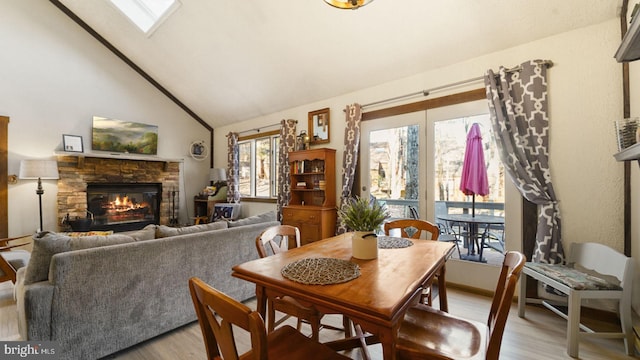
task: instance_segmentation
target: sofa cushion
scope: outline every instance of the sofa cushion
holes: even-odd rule
[[[270,211],[265,213],[264,213],[245,218],[230,222],[228,223],[229,228],[259,223],[272,221],[276,221],[276,211]]]
[[[26,268],[24,284],[26,285],[41,281],[48,280],[49,269],[51,260],[54,254],[70,251],[105,246],[127,243],[135,241],[132,237],[125,235],[118,234],[110,235],[99,235],[76,237],[72,237],[50,232],[41,232],[33,236],[33,248],[29,262]]]
[[[142,241],[155,239],[156,235],[156,231],[157,225],[154,224],[150,224],[139,230],[128,231],[118,233],[121,234],[131,236],[136,241]]]
[[[195,233],[207,231],[214,230],[226,229],[228,227],[226,222],[215,222],[213,223],[202,224],[176,228],[163,225],[157,226],[156,233],[156,238],[163,238],[173,236]]]

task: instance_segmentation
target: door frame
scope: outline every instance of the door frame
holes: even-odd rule
[[[8,129],[9,117],[4,116],[0,116],[0,205],[0,238],[8,238]]]

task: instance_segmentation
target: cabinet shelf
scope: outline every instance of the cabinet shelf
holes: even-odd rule
[[[290,152],[289,156],[291,197],[288,205],[283,208],[283,224],[297,227],[300,231],[302,245],[335,235],[337,214],[335,206],[336,200],[335,149],[319,148],[314,149]],[[300,187],[295,186],[300,183]]]
[[[621,161],[640,160],[640,143],[637,143],[615,154],[614,155],[614,156],[617,161]]]
[[[621,43],[621,44],[615,54],[615,57],[618,62],[627,62],[636,60],[640,58],[640,17],[637,13],[633,18],[632,22]]]

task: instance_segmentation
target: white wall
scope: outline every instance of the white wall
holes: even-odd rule
[[[20,160],[27,158],[53,158],[54,150],[61,150],[63,133],[83,136],[85,152],[90,152],[92,119],[94,115],[155,125],[159,127],[159,141],[158,158],[184,159],[182,180],[180,221],[187,222],[187,215],[193,215],[192,197],[207,185],[209,160],[195,161],[188,156],[189,145],[193,140],[209,140],[209,132],[72,21],[48,1],[34,0],[0,0],[0,43],[2,47],[0,70],[0,115],[9,116],[9,174],[18,174]],[[38,226],[38,206],[35,180],[19,180],[17,184],[9,186],[9,236],[32,233]],[[56,230],[56,180],[44,181],[43,209],[44,229]]]
[[[622,115],[621,69],[613,57],[620,41],[619,21],[612,20],[603,23],[551,37],[403,79],[261,117],[227,127],[216,129],[215,165],[222,166],[226,161],[226,134],[230,131],[241,131],[277,122],[284,118],[299,119],[298,130],[307,128],[307,112],[327,107],[331,107],[331,143],[327,146],[338,149],[337,166],[342,166],[344,117],[342,110],[346,104],[357,102],[362,104],[472,78],[482,75],[490,68],[497,70],[500,65],[511,67],[531,59],[548,59],[555,63],[548,73],[550,128],[550,161],[552,180],[560,202],[563,242],[566,247],[571,243],[593,241],[604,243],[618,250],[623,251],[622,176],[622,165],[611,156],[617,151],[613,121]],[[450,271],[447,279],[488,288],[494,287],[484,277],[482,271],[454,274]],[[507,224],[510,231],[518,231]],[[448,92],[456,92],[464,89],[456,89]],[[511,244],[513,250],[517,245]]]

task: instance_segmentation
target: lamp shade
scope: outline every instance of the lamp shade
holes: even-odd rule
[[[211,168],[210,171],[209,176],[209,180],[213,182],[225,181],[227,180],[226,171],[224,168]]]
[[[59,176],[57,162],[56,160],[21,160],[20,166],[19,177],[21,179],[59,179]]]

